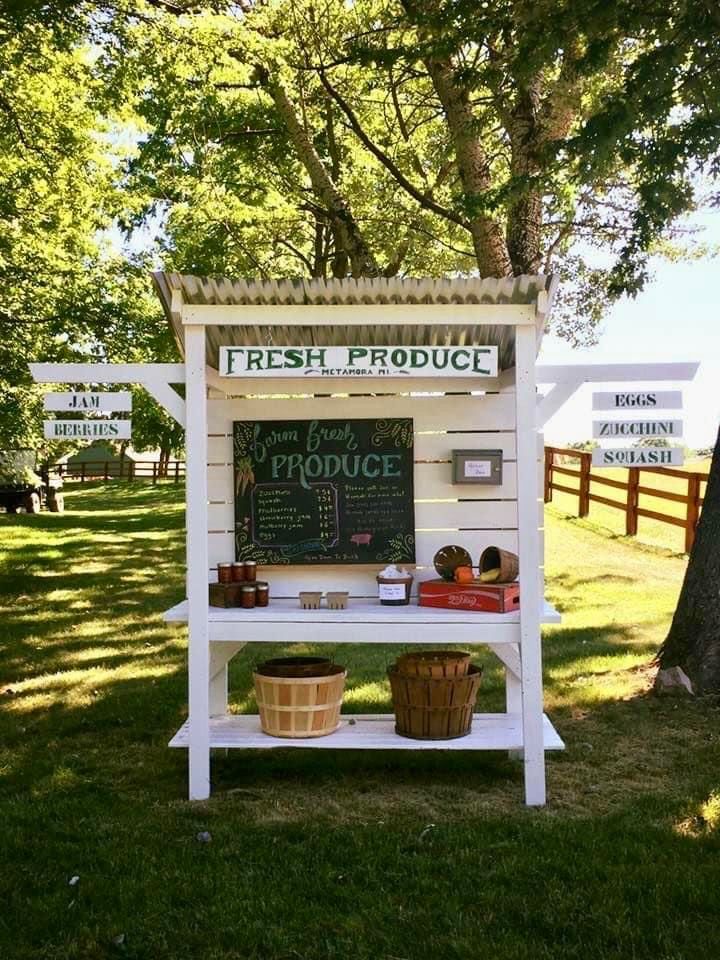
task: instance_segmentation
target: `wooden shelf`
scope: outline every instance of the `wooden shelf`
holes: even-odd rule
[[[395,734],[393,715],[343,715],[339,729],[331,735],[310,739],[284,739],[272,737],[262,733],[257,715],[228,715],[210,718],[210,747],[215,748],[262,749],[275,748],[458,750],[522,750],[522,727],[520,714],[474,714],[472,732],[465,737],[442,741],[413,740]],[[543,715],[544,750],[563,750],[565,745],[548,718]],[[189,726],[186,721],[169,742],[169,747],[188,748]]]
[[[480,644],[485,643],[518,643],[520,615],[518,611],[505,614],[445,610],[411,605],[400,607],[383,606],[376,600],[351,598],[347,610],[304,610],[300,609],[298,599],[274,599],[268,607],[250,609],[208,607],[209,640],[214,641],[333,643],[423,644],[454,643]],[[183,601],[165,612],[164,621],[171,623],[188,623],[187,601]],[[549,604],[544,602],[541,623],[560,623],[560,614]],[[438,635],[438,626],[449,628],[445,638]]]

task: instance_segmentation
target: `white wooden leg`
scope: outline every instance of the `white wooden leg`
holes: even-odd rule
[[[525,799],[527,805],[543,805],[546,800],[540,619],[540,584],[538,570],[540,563],[540,542],[538,526],[539,490],[537,471],[536,386],[535,380],[536,334],[532,326],[517,326],[516,331],[516,385],[519,569],[521,588],[520,610],[522,718],[524,758]]]
[[[207,468],[207,404],[205,374],[205,331],[201,325],[185,326],[187,419],[186,430],[186,517],[187,539],[189,717],[189,799],[206,800],[210,794],[210,746],[209,701],[210,660],[208,618]]]
[[[502,662],[505,667],[506,705],[506,713],[518,715],[522,715],[521,662],[518,644],[499,645],[488,644],[490,648]],[[523,749],[508,750],[508,756],[512,759],[519,760],[523,758]]]
[[[506,666],[505,671],[506,695],[506,712],[518,715],[522,715],[522,694],[520,678]],[[508,755],[510,759],[517,760],[523,759],[524,753],[523,749],[509,750]]]
[[[228,665],[233,656],[244,647],[245,643],[235,643],[224,642],[212,644],[210,661],[209,710],[211,716],[220,716],[227,713],[228,687]]]

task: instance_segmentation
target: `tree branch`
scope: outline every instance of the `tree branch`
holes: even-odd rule
[[[327,78],[323,67],[318,67],[318,74],[325,89],[338,105],[345,115],[353,131],[362,143],[391,174],[400,186],[424,208],[433,212],[444,218],[470,230],[469,222],[452,211],[435,202],[427,193],[420,190],[406,178],[391,158],[386,155],[370,138],[361,126],[352,109],[342,96],[332,85]]]

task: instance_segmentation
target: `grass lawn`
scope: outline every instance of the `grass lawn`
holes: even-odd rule
[[[657,700],[649,694],[650,660],[667,628],[685,566],[679,556],[618,538],[586,521],[566,520],[554,505],[546,512],[549,597],[563,610],[564,623],[545,632],[546,706],[568,747],[548,760],[549,805],[537,811],[523,807],[521,768],[496,754],[300,751],[234,752],[214,758],[214,799],[203,804],[187,804],[185,754],[165,747],[186,713],[185,632],[163,625],[159,614],[183,595],[183,509],[180,488],[114,484],[68,489],[66,515],[0,516],[0,805],[2,820],[0,957],[15,960],[70,958],[332,960],[521,960],[611,958],[686,960],[715,956],[720,908],[720,714],[715,703]],[[389,711],[384,669],[398,649],[338,647],[334,655],[351,669],[346,710]],[[256,659],[284,649],[279,645],[242,651],[232,669],[233,710],[252,713],[250,666]],[[478,707],[503,709],[501,674],[488,651],[478,651],[487,669]],[[210,831],[210,843],[198,842],[200,831]]]
[[[678,553],[684,551],[684,529],[673,524],[644,517],[639,517],[637,540]],[[596,526],[601,526],[611,534],[625,534],[626,515],[624,511],[591,500],[589,517]],[[686,480],[672,476],[641,471],[640,482],[642,486],[668,492],[687,495],[688,485]],[[639,497],[639,506],[644,509],[684,519],[688,513],[686,504],[641,493]],[[577,517],[579,497],[554,490],[552,503],[564,515]],[[590,492],[625,504],[626,492],[591,480]],[[592,473],[604,478],[627,482],[628,470],[624,468],[603,468],[593,467]],[[687,472],[707,474],[710,466],[710,459],[688,459],[682,468]],[[580,483],[577,478],[556,474],[555,481],[576,489]],[[561,465],[574,470],[579,469],[579,461],[572,460]],[[701,484],[701,497],[705,492],[705,484]]]

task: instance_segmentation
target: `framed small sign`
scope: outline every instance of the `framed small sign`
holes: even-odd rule
[[[459,484],[502,485],[502,450],[492,450],[456,450],[452,451],[453,461],[453,484]]]

